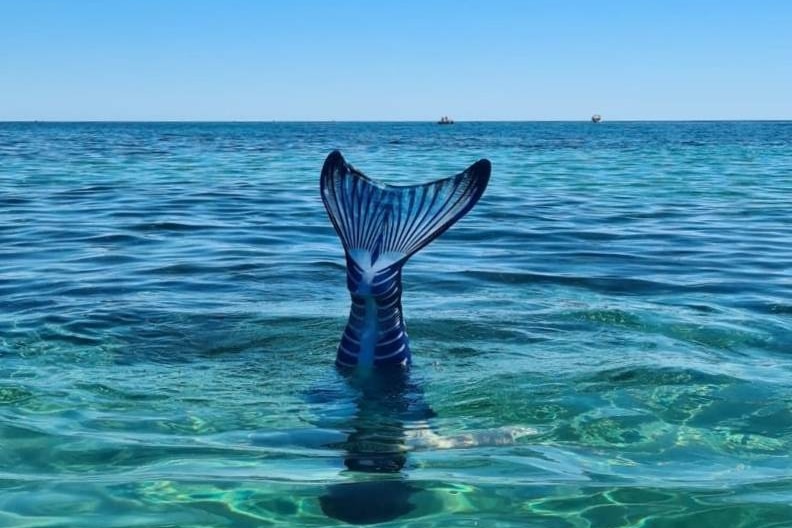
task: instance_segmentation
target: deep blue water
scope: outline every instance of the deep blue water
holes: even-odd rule
[[[0,123],[0,527],[328,526],[387,519],[387,526],[688,527],[790,527],[792,519],[792,122],[766,122],[604,123],[463,123],[445,127],[413,123],[72,123]],[[404,306],[415,362],[407,377],[397,380],[345,378],[332,364],[348,308],[343,253],[317,193],[319,169],[332,148],[369,176],[391,183],[418,183],[453,175],[483,156],[493,161],[491,185],[475,210],[406,264]],[[347,468],[377,454],[402,470],[363,472]]]

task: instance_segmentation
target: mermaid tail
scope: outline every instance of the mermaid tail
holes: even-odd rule
[[[487,186],[491,170],[489,160],[482,159],[458,175],[421,185],[391,186],[370,179],[347,163],[337,150],[327,157],[322,170],[320,182],[321,195],[326,209],[345,250],[347,267],[347,284],[352,301],[349,319],[338,348],[336,363],[342,367],[366,366],[407,365],[410,361],[409,343],[403,320],[401,298],[402,291],[401,274],[402,266],[414,254],[444,232],[475,205]]]

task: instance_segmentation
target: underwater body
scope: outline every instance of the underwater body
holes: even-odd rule
[[[381,526],[699,527],[783,527],[792,519],[792,171],[792,122],[597,123],[457,123],[451,126],[408,123],[0,123],[0,526],[341,526],[345,522],[381,522]],[[320,165],[334,148],[370,176],[393,185],[414,185],[456,174],[479,158],[489,158],[495,170],[485,194],[471,212],[404,265],[402,298],[413,361],[406,377],[349,377],[332,365],[349,315],[344,252],[317,192]],[[496,432],[523,430],[508,441]]]

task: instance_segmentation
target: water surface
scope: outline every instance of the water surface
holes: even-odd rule
[[[336,526],[347,520],[384,521],[382,526],[693,527],[789,527],[792,512],[792,122],[606,123],[462,123],[446,127],[413,123],[0,123],[0,527]],[[415,364],[406,379],[349,380],[331,366],[348,307],[342,251],[318,196],[318,175],[325,156],[336,147],[365,174],[392,183],[417,183],[455,174],[483,156],[494,164],[491,185],[473,212],[406,264],[403,299]],[[533,432],[506,439],[506,430]]]

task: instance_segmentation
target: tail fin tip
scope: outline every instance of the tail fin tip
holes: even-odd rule
[[[348,254],[360,249],[372,256],[388,253],[402,256],[398,260],[403,261],[435,239],[466,214],[478,201],[488,184],[491,172],[491,163],[486,159],[479,160],[455,176],[423,184],[406,186],[393,186],[375,182],[348,164],[339,151],[334,149],[328,156],[323,166],[320,185],[322,198],[330,218]]]

